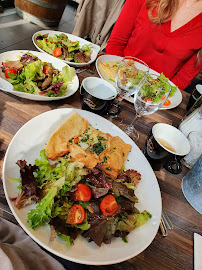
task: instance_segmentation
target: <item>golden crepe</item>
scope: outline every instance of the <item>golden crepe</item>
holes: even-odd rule
[[[102,69],[106,74],[109,78],[115,81],[115,78],[118,67],[121,62],[122,61],[112,61],[110,62],[100,62],[100,66]]]
[[[99,162],[102,163],[102,169],[105,173],[108,176],[113,179],[117,179],[116,178],[122,167],[128,154],[131,149],[131,145],[124,143],[122,139],[120,137],[116,136],[117,137],[112,137],[108,140],[107,144],[107,148],[99,155]]]
[[[80,162],[86,167],[92,169],[96,166],[97,162],[102,164],[102,169],[106,175],[113,179],[115,179],[120,171],[131,148],[131,145],[127,144],[120,138],[118,136],[114,137],[107,133],[104,133],[96,129],[89,125],[87,120],[83,118],[77,113],[73,113],[55,132],[50,139],[46,147],[45,152],[49,159],[55,159],[62,156],[67,154],[71,162]]]
[[[85,151],[85,150],[76,144],[72,145],[70,145],[68,146],[68,150],[70,154],[71,158],[70,161],[73,162],[75,161],[83,163],[85,167],[92,169],[95,167],[98,162],[98,158],[97,154]]]
[[[45,149],[45,152],[49,159],[54,159],[67,153],[68,153],[68,147],[67,147],[69,140],[70,140],[74,137],[76,137],[83,133],[85,133],[88,126],[88,121],[80,116],[79,114],[75,113],[73,113],[55,132],[52,136],[47,145]]]

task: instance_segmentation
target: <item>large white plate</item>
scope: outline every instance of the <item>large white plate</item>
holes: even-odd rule
[[[31,94],[17,91],[15,91],[13,85],[6,80],[5,75],[1,68],[0,69],[0,89],[4,91],[23,98],[31,100],[44,101],[49,101],[63,99],[68,97],[74,94],[77,90],[79,86],[79,81],[77,75],[74,76],[72,83],[67,86],[67,91],[65,96],[53,97],[44,96],[36,95]],[[13,50],[15,51],[10,51],[0,54],[0,63],[4,62],[8,60],[12,61],[19,60],[19,57],[28,52],[38,57],[41,61],[46,62],[52,63],[53,67],[61,71],[63,67],[67,65],[59,60],[49,55],[44,54],[40,52],[35,51],[19,50]]]
[[[103,55],[99,57],[98,58],[96,61],[96,68],[99,75],[103,79],[108,81],[115,86],[115,84],[114,82],[109,80],[109,78],[103,71],[99,64],[100,62],[104,62],[117,61],[122,60],[122,57],[118,56],[110,55]],[[182,101],[182,95],[180,90],[178,88],[172,97],[168,97],[171,102],[172,103],[168,106],[162,106],[160,110],[172,109],[178,106]],[[131,96],[124,99],[132,103],[134,102],[134,98]],[[158,75],[159,73],[155,71],[152,68],[151,70],[150,68],[149,73],[153,73]],[[175,84],[170,81],[169,81],[172,86],[175,86]]]
[[[89,62],[85,63],[78,63],[62,60],[63,61],[68,64],[72,66],[78,67],[82,67],[88,65],[92,63],[96,60],[97,55],[100,50],[100,46],[99,46],[88,41],[77,36],[70,34],[62,32],[50,30],[43,30],[37,32],[32,36],[32,40],[36,48],[40,51],[47,54],[46,52],[37,46],[36,37],[37,37],[39,33],[40,35],[49,34],[49,37],[54,37],[52,36],[63,34],[67,35],[70,40],[73,41],[79,41],[80,46],[91,44],[92,45],[91,48],[92,50],[91,59]]]
[[[159,225],[162,205],[159,187],[157,180],[151,167],[143,154],[133,141],[121,130],[116,126],[102,117],[84,110],[68,109],[57,109],[42,114],[34,118],[28,122],[16,133],[7,150],[4,161],[3,168],[3,183],[4,189],[8,203],[15,217],[21,226],[30,237],[43,247],[54,254],[71,261],[87,264],[96,265],[105,265],[118,263],[131,258],[138,254],[148,247],[156,235]],[[135,169],[141,173],[142,178],[135,193],[139,199],[139,203],[135,206],[141,211],[147,210],[152,214],[152,218],[147,223],[131,232],[128,237],[128,243],[123,243],[120,238],[114,238],[109,245],[103,244],[100,248],[93,242],[89,243],[86,239],[81,236],[77,238],[72,248],[66,248],[65,241],[57,238],[51,243],[49,242],[50,232],[49,226],[47,225],[34,230],[26,225],[27,215],[30,209],[35,207],[35,205],[29,206],[21,210],[16,209],[9,198],[16,196],[18,192],[17,187],[18,183],[8,179],[11,177],[20,177],[19,168],[15,162],[20,159],[26,160],[29,164],[33,164],[36,158],[38,158],[40,150],[45,148],[47,142],[55,131],[74,111],[75,111],[88,120],[90,124],[104,132],[109,133],[109,129],[112,136],[120,136],[126,142],[132,145],[132,149],[127,158],[125,165],[127,169],[131,168]]]

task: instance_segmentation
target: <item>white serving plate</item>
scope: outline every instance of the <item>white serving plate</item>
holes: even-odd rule
[[[100,116],[90,112],[82,110],[62,108],[46,112],[32,119],[28,122],[16,133],[9,146],[6,153],[3,166],[3,185],[7,201],[12,212],[20,225],[31,238],[44,248],[58,256],[74,262],[92,265],[106,265],[118,263],[129,259],[137,255],[148,247],[153,240],[158,230],[161,216],[162,204],[158,182],[150,165],[144,155],[133,141],[120,129],[111,122]],[[140,202],[135,206],[141,211],[147,210],[152,214],[152,218],[147,221],[143,226],[137,228],[128,235],[128,243],[124,243],[120,238],[114,238],[111,244],[103,244],[100,248],[93,242],[89,242],[81,236],[76,239],[72,247],[67,248],[64,240],[57,238],[51,243],[49,242],[50,234],[50,229],[48,225],[42,226],[33,231],[26,223],[28,213],[30,209],[35,208],[35,204],[26,207],[20,210],[14,207],[13,202],[8,198],[17,196],[18,191],[17,187],[18,183],[9,179],[12,177],[20,178],[20,168],[16,165],[16,161],[20,159],[26,160],[28,164],[33,164],[36,158],[39,158],[40,150],[45,148],[47,142],[55,131],[73,112],[76,112],[89,121],[90,124],[104,132],[109,133],[113,136],[119,136],[126,142],[133,145],[125,163],[126,169],[134,169],[141,173],[142,179],[139,184],[135,193]]]
[[[98,73],[101,78],[108,81],[115,86],[115,82],[109,80],[109,78],[103,71],[99,64],[100,62],[104,62],[117,61],[122,60],[123,57],[112,55],[103,55],[99,57],[98,58],[96,61],[96,68]],[[172,103],[168,106],[163,106],[159,109],[161,110],[172,109],[178,106],[182,101],[182,95],[180,90],[178,89],[177,89],[173,96],[168,98],[171,102]],[[132,103],[134,102],[134,100],[133,96],[129,96],[129,97],[124,98],[128,101]],[[152,69],[149,69],[149,73],[151,73],[159,75],[159,73]],[[169,83],[173,86],[175,86],[176,85],[169,80]]]
[[[42,101],[50,101],[62,99],[66,98],[74,94],[77,90],[79,86],[79,81],[77,75],[74,76],[72,83],[70,83],[67,87],[67,92],[65,96],[53,97],[43,96],[31,94],[23,92],[15,91],[13,85],[6,80],[5,75],[1,68],[0,69],[0,89],[5,92],[7,92],[20,97],[31,100]],[[40,52],[35,51],[19,50],[13,50],[15,51],[11,51],[5,52],[0,54],[0,63],[4,62],[8,60],[12,61],[19,60],[19,57],[28,52],[38,57],[41,61],[46,62],[52,63],[53,67],[61,71],[63,67],[67,65],[59,60],[49,55],[44,54]]]
[[[98,53],[100,50],[100,46],[99,46],[88,41],[77,36],[70,34],[62,32],[50,30],[42,30],[37,32],[32,36],[32,40],[36,48],[41,52],[45,53],[49,55],[49,54],[37,46],[36,37],[37,37],[39,33],[40,35],[49,34],[49,37],[54,37],[52,36],[63,34],[67,35],[70,40],[73,41],[79,41],[80,46],[91,44],[92,44],[91,48],[92,50],[91,59],[89,62],[85,63],[76,63],[68,61],[62,60],[63,61],[71,66],[80,67],[86,66],[89,65],[95,61]],[[55,57],[54,57],[54,58],[58,59]]]

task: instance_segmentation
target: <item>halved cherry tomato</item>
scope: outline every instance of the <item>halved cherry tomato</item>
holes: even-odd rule
[[[171,102],[170,100],[166,100],[164,104],[162,105],[167,106],[168,106],[172,103]]]
[[[108,216],[112,216],[116,211],[118,207],[118,205],[116,201],[114,196],[112,195],[109,195],[105,196],[102,200],[100,204],[100,208],[103,214]]]
[[[7,68],[9,69],[6,69],[5,73],[5,77],[8,78],[10,78],[9,73],[16,74],[17,74],[17,71],[16,70],[12,68]]]
[[[91,191],[89,187],[83,184],[78,184],[77,186],[77,190],[75,191],[73,195],[73,199],[76,201],[83,201],[85,202],[90,201],[91,197]]]
[[[75,205],[71,207],[68,214],[67,223],[71,224],[72,225],[78,224],[83,222],[85,219],[85,212],[84,208],[80,205]]]
[[[77,136],[75,139],[74,137],[74,142],[75,144],[79,142],[79,138]]]
[[[43,73],[46,75],[48,75],[48,70],[52,68],[49,66],[44,66],[43,69]]]
[[[58,47],[55,49],[54,48],[53,55],[53,56],[58,57],[60,57],[62,54],[62,49]]]
[[[161,100],[164,100],[166,96],[164,95],[162,95],[161,98]]]
[[[147,98],[146,97],[145,102],[152,102],[152,99],[151,98]]]

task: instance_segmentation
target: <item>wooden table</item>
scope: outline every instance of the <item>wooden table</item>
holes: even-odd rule
[[[193,233],[196,232],[202,235],[202,219],[200,214],[192,208],[186,200],[181,190],[181,180],[188,170],[184,166],[182,174],[174,175],[169,173],[164,169],[155,173],[159,184],[162,196],[163,208],[167,213],[173,224],[174,228],[167,237],[163,237],[159,231],[154,240],[147,249],[137,256],[125,262],[119,264],[108,266],[91,266],[90,269],[96,269],[100,270],[107,269],[113,270],[117,269],[134,270],[159,270],[183,270],[188,270],[193,269]],[[4,156],[10,142],[17,131],[28,121],[34,117],[44,112],[58,108],[77,108],[82,109],[78,90],[74,95],[66,99],[49,102],[39,102],[26,100],[0,91],[0,177],[2,169]],[[136,126],[140,133],[140,139],[136,143],[142,151],[143,150],[147,135],[154,124],[160,122],[167,123],[177,127],[186,113],[186,105],[189,98],[189,94],[183,92],[183,101],[177,108],[170,110],[161,110],[149,116],[145,116],[138,120]],[[0,211],[0,215],[7,219],[16,223],[16,221],[10,211],[5,198],[1,180],[0,183],[0,208],[5,209]],[[123,100],[123,109],[121,114],[126,122],[130,123],[134,116],[134,109],[133,104]],[[92,76],[98,76],[93,65],[91,68],[96,73],[93,75],[88,71],[79,74],[80,83],[85,77]]]

